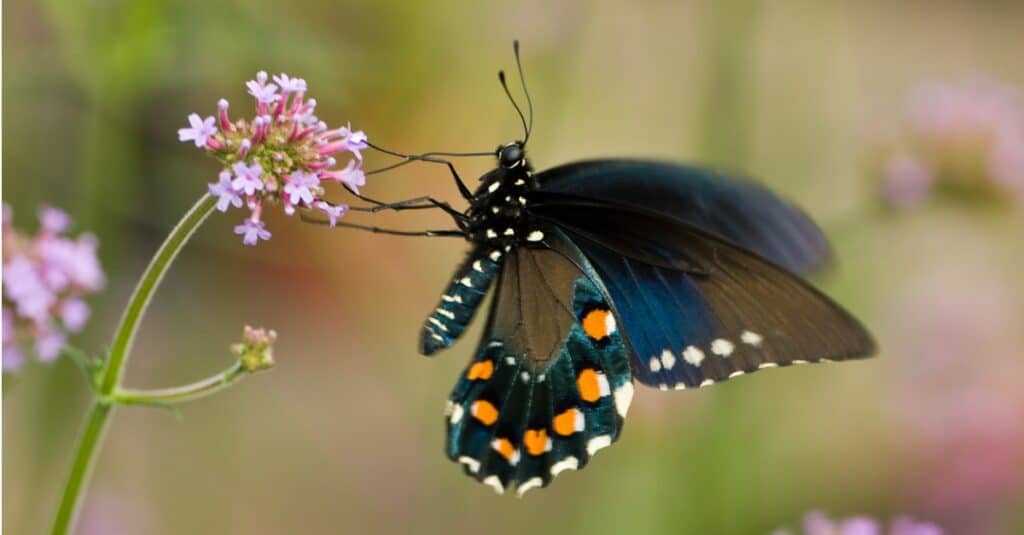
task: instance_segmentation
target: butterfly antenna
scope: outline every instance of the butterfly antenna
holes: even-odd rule
[[[526,137],[529,137],[529,130],[525,116],[522,110],[513,97],[508,87],[504,71],[499,71],[498,74],[499,80],[506,95],[514,107],[521,121]]]
[[[534,114],[533,109],[532,100],[528,91],[520,56],[519,40],[514,40],[513,44],[515,59],[522,87],[528,106],[529,122],[526,128],[526,132],[523,144],[525,145],[529,138],[532,131],[533,120]]]

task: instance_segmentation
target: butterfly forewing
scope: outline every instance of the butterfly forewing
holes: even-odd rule
[[[680,388],[707,385],[767,367],[868,356],[875,348],[869,335],[854,318],[821,293],[792,274],[757,255],[682,222],[655,214],[609,205],[551,204],[534,209],[535,214],[562,227],[592,264],[607,289],[631,349],[634,376],[644,384],[664,388]],[[636,244],[642,234],[659,245],[656,256]],[[699,269],[687,270],[672,266],[677,256]]]

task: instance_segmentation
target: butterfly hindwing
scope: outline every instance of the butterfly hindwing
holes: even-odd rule
[[[631,349],[634,378],[645,384],[666,389],[704,386],[763,368],[799,363],[867,356],[875,347],[869,335],[855,319],[821,293],[792,274],[761,257],[689,225],[655,214],[608,205],[554,204],[535,208],[534,213],[561,226],[592,264],[606,288]]]
[[[627,350],[605,290],[589,263],[557,229],[549,228],[543,243],[511,249],[503,265],[487,328],[476,353],[457,384],[448,405],[448,457],[463,464],[469,474],[500,491],[512,484],[521,492],[546,485],[561,471],[582,468],[597,451],[617,440],[632,396],[632,379]]]

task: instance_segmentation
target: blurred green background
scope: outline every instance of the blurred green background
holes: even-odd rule
[[[165,234],[217,174],[217,163],[175,137],[188,113],[213,114],[220,96],[247,110],[243,82],[260,69],[305,77],[327,123],[351,122],[380,144],[402,151],[487,150],[521,135],[516,118],[497,84],[495,71],[512,68],[511,39],[519,37],[537,116],[529,153],[536,168],[594,156],[645,156],[710,163],[752,174],[806,208],[834,239],[838,266],[817,282],[874,330],[882,349],[880,359],[769,371],[696,392],[639,391],[623,439],[584,470],[517,501],[473,482],[443,456],[443,402],[471,352],[479,325],[456,347],[432,360],[416,355],[417,333],[466,245],[311,227],[270,210],[271,242],[244,249],[230,230],[243,213],[214,214],[174,267],[144,323],[126,378],[131,387],[172,386],[212,374],[231,363],[227,348],[247,322],[277,328],[277,369],[184,408],[183,418],[140,408],[118,409],[85,502],[80,533],[587,533],[644,532],[761,534],[796,524],[809,509],[886,518],[903,513],[939,522],[951,533],[1024,533],[1024,282],[1024,219],[1018,206],[937,202],[902,214],[880,209],[872,159],[884,134],[898,125],[908,89],[923,80],[985,75],[1024,87],[1024,3],[1017,1],[713,1],[460,3],[272,1],[19,1],[4,2],[3,195],[20,227],[33,228],[36,205],[52,202],[99,235],[109,288],[91,300],[96,313],[76,345],[101,350],[137,277]],[[4,394],[3,527],[10,534],[47,530],[89,394],[72,363],[27,366]],[[428,194],[457,197],[443,169],[416,165],[369,178],[365,193],[390,200]],[[379,216],[379,223],[423,228],[444,224],[443,216],[424,214]],[[478,159],[458,162],[463,177],[478,176],[492,163]],[[368,168],[391,162],[371,153]]]

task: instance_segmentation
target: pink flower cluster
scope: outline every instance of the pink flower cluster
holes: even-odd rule
[[[70,217],[56,208],[43,207],[39,210],[40,228],[36,235],[29,237],[13,229],[11,208],[3,206],[3,289],[2,310],[3,332],[3,370],[14,371],[25,361],[21,350],[25,345],[34,345],[35,353],[41,361],[51,361],[57,357],[65,343],[67,333],[81,330],[90,316],[90,309],[82,297],[105,286],[105,277],[97,257],[98,242],[94,236],[85,233],[74,240],[61,235],[70,227]]]
[[[367,147],[368,138],[364,132],[352,130],[350,126],[331,129],[314,115],[316,100],[304,98],[308,87],[305,80],[282,74],[273,77],[271,83],[266,72],[262,71],[245,85],[255,101],[256,114],[252,120],[241,119],[233,122],[228,116],[228,100],[219,100],[217,115],[203,118],[193,113],[188,118],[190,126],[178,130],[180,140],[204,149],[223,164],[217,182],[209,184],[209,193],[218,198],[217,209],[223,212],[232,206],[237,208],[245,204],[251,215],[233,230],[243,237],[244,245],[253,245],[272,237],[261,217],[263,206],[267,202],[281,202],[287,215],[295,214],[296,208],[320,210],[333,226],[349,207],[332,203],[322,198],[325,184],[331,182],[343,185],[355,192],[365,184],[361,151]],[[347,152],[351,157],[343,168],[338,168],[338,157]]]
[[[886,533],[890,535],[942,535],[943,531],[937,526],[933,524],[919,522],[905,516],[896,518],[891,522],[889,530],[885,530],[883,524],[869,517],[863,516],[856,516],[838,520],[832,520],[820,511],[813,511],[804,516],[803,535],[882,535]],[[789,535],[793,532],[785,530],[776,530],[772,535]]]
[[[937,186],[951,192],[993,197],[1008,196],[1024,199],[1024,96],[1017,89],[989,80],[978,79],[957,83],[927,83],[919,86],[910,91],[906,112],[905,136],[882,166],[883,188],[887,202],[897,207],[909,207],[924,201]]]

